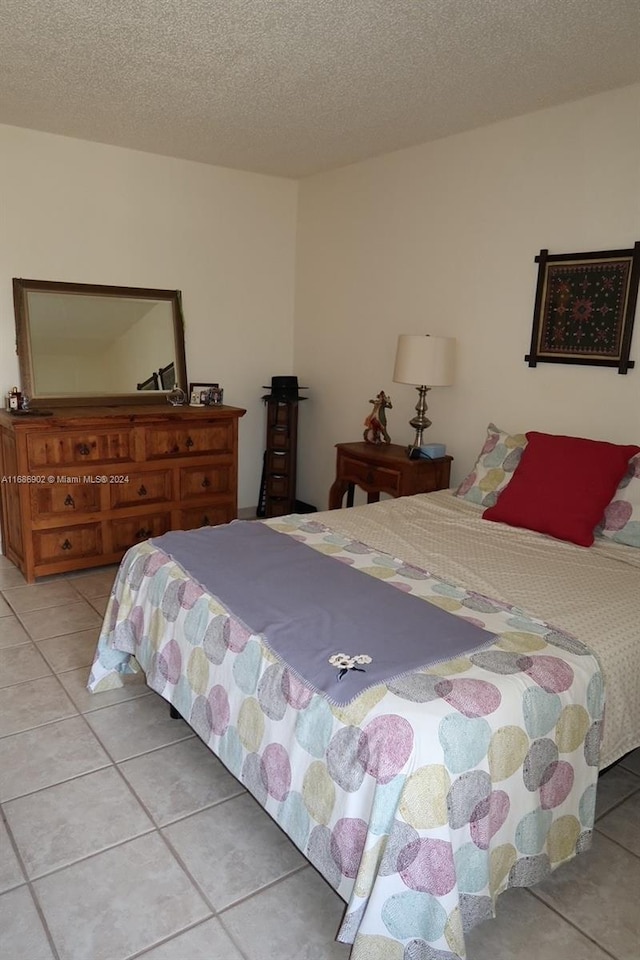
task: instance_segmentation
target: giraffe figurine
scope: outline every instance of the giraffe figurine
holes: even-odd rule
[[[384,391],[380,391],[377,395],[375,399],[370,399],[369,403],[373,404],[373,409],[366,418],[364,422],[365,429],[363,435],[365,442],[376,444],[385,443],[390,443],[390,437],[386,428],[386,409],[392,409],[391,398],[387,396]]]

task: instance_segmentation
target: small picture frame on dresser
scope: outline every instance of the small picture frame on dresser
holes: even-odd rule
[[[190,406],[209,406],[222,403],[222,391],[217,383],[198,383],[192,382],[189,386],[189,402]]]

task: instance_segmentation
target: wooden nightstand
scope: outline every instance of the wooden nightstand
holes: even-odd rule
[[[343,496],[347,491],[347,506],[353,506],[355,485],[366,491],[368,503],[378,502],[381,492],[397,497],[445,489],[449,486],[451,455],[432,460],[427,459],[411,460],[407,457],[406,447],[395,444],[372,444],[364,442],[336,444],[337,455],[336,478],[329,492],[329,509],[341,508]]]

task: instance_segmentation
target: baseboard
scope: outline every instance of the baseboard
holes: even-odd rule
[[[249,520],[256,519],[257,506],[252,507],[246,507],[238,509],[238,519],[245,520]]]

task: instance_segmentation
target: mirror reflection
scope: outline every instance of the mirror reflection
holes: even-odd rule
[[[183,330],[178,291],[170,291],[22,280],[14,280],[17,334],[23,392],[34,399],[110,402],[121,397],[121,402],[148,402],[165,397],[157,395],[172,389],[175,383],[186,389]]]

